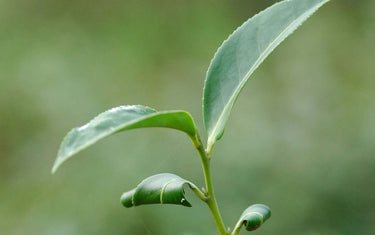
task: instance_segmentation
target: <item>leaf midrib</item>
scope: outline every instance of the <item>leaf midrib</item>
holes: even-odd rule
[[[178,180],[177,178],[174,178],[170,180],[164,184],[161,190],[160,199],[160,204],[163,204],[163,199],[164,193],[166,189],[166,188],[169,184]]]
[[[250,215],[253,214],[257,215],[261,217],[261,223],[262,225],[264,221],[264,217],[261,213],[257,212],[252,211],[254,212],[249,212],[242,216],[242,220],[247,220],[245,218]]]

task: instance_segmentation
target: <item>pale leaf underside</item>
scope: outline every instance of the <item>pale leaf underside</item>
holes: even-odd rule
[[[214,143],[222,137],[230,112],[241,90],[253,72],[275,48],[321,6],[329,0],[287,0],[275,4],[251,18],[238,28],[222,45],[216,53],[208,69],[205,83],[203,103],[203,109],[205,126],[208,134],[208,149],[210,149]]]

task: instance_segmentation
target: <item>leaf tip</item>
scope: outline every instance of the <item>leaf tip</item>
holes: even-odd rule
[[[60,165],[59,161],[57,160],[56,160],[52,167],[51,172],[51,174],[55,174],[58,169]]]
[[[55,174],[56,172],[60,167],[68,158],[64,158],[59,155],[58,155],[53,165],[51,170],[51,174]]]
[[[121,204],[125,207],[128,208],[132,207],[133,205],[134,207],[133,196],[136,190],[134,188],[133,190],[123,193],[120,199]]]

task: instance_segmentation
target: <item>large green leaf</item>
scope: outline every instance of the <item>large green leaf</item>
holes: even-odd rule
[[[122,106],[111,109],[100,114],[85,125],[73,129],[67,134],[62,143],[56,160],[51,172],[55,172],[60,165],[66,160],[76,154],[80,151],[92,145],[98,141],[117,132],[138,128],[149,127],[164,127],[176,129],[184,132],[191,137],[194,137],[196,133],[196,127],[189,113],[182,111],[169,111],[159,112],[146,106],[136,105],[130,106]]]
[[[144,180],[134,189],[130,191],[124,193],[121,197],[121,202],[125,207],[129,207],[148,204],[173,204],[186,206],[191,208],[191,204],[186,200],[184,191],[183,187],[186,185],[195,190],[197,190],[196,186],[190,182],[176,175],[168,173],[162,173],[149,177]]]
[[[231,234],[237,234],[242,226],[243,225],[245,226],[246,230],[251,231],[253,231],[259,228],[265,221],[269,219],[271,215],[271,211],[269,207],[265,205],[261,204],[256,204],[247,208],[242,214],[237,224],[233,233]]]
[[[205,126],[208,133],[208,149],[210,149],[214,143],[222,137],[227,120],[231,110],[241,90],[250,76],[254,71],[275,48],[289,35],[320,7],[329,0],[285,0],[274,5],[256,15],[247,21],[234,32],[221,46],[216,53],[209,67],[204,89],[203,108]]]

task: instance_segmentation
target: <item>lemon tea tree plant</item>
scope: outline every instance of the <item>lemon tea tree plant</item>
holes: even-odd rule
[[[170,128],[181,131],[188,135],[199,154],[202,166],[205,183],[205,187],[201,189],[192,182],[170,173],[161,173],[147,178],[133,189],[124,193],[121,197],[121,203],[126,207],[130,207],[148,204],[175,204],[190,207],[191,205],[185,196],[184,187],[190,188],[199,199],[206,203],[212,215],[220,234],[239,234],[242,225],[249,231],[256,230],[271,216],[271,211],[266,205],[256,204],[249,207],[244,211],[232,229],[225,227],[217,203],[211,173],[210,163],[213,158],[213,149],[216,142],[221,139],[232,108],[240,92],[253,72],[276,47],[320,7],[330,0],[286,0],[275,4],[248,20],[232,33],[224,42],[217,51],[208,69],[205,82],[203,98],[203,116],[208,138],[206,148],[203,144],[193,119],[189,113],[181,110],[163,111],[158,111],[146,106],[138,105],[122,106],[111,109],[100,114],[85,125],[72,129],[64,139],[51,172],[56,171],[61,164],[69,158],[100,140],[113,134],[132,129],[150,127],[159,127]]]

